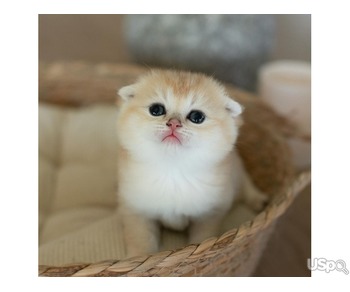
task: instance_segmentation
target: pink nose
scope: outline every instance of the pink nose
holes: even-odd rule
[[[178,127],[182,127],[182,126],[181,122],[177,119],[173,118],[174,119],[170,119],[166,124],[169,128],[170,126],[172,130],[176,129]]]

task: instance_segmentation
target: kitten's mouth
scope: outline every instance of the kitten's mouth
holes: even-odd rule
[[[171,133],[170,134],[165,136],[162,140],[162,142],[167,142],[173,144],[182,144],[179,138],[176,134],[176,133],[173,132]]]

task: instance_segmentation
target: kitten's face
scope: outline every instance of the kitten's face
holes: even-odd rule
[[[121,145],[132,153],[138,155],[150,155],[164,152],[169,155],[176,153],[191,153],[195,155],[199,153],[215,156],[222,156],[231,150],[237,138],[238,128],[236,124],[236,118],[241,112],[241,106],[227,96],[221,85],[204,75],[169,71],[154,71],[143,77],[135,84],[120,89],[119,94],[123,99],[118,120],[118,134]]]

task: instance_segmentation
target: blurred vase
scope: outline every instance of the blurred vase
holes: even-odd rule
[[[257,77],[257,70],[268,58],[274,44],[275,34],[275,23],[273,15],[127,15],[124,20],[124,32],[129,49],[135,60],[146,65],[198,71],[212,75],[223,81],[232,83],[243,88],[251,90],[255,89]]]
[[[295,166],[299,169],[311,168],[311,64],[307,62],[282,60],[268,63],[261,67],[259,71],[259,78],[258,86],[259,96],[277,112],[282,116],[287,119],[296,127],[298,132],[297,137],[291,138],[288,141],[293,153]]]

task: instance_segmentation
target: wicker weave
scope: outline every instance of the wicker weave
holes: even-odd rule
[[[192,244],[176,250],[165,251],[150,255],[121,260],[113,259],[107,261],[95,263],[73,264],[63,267],[39,266],[39,276],[244,276],[251,275],[257,264],[277,220],[288,208],[298,193],[310,182],[311,176],[309,171],[297,174],[293,171],[290,152],[285,142],[285,136],[298,135],[293,128],[252,95],[229,86],[229,91],[245,108],[243,125],[237,146],[247,168],[257,186],[270,195],[270,201],[267,207],[251,221],[246,222],[237,228],[232,229],[218,237],[210,238],[197,245]],[[64,63],[40,64],[40,72],[39,101],[68,106],[79,106],[97,102],[114,103],[116,89],[124,85],[132,83],[138,75],[147,69],[132,65],[122,65],[74,63]]]

